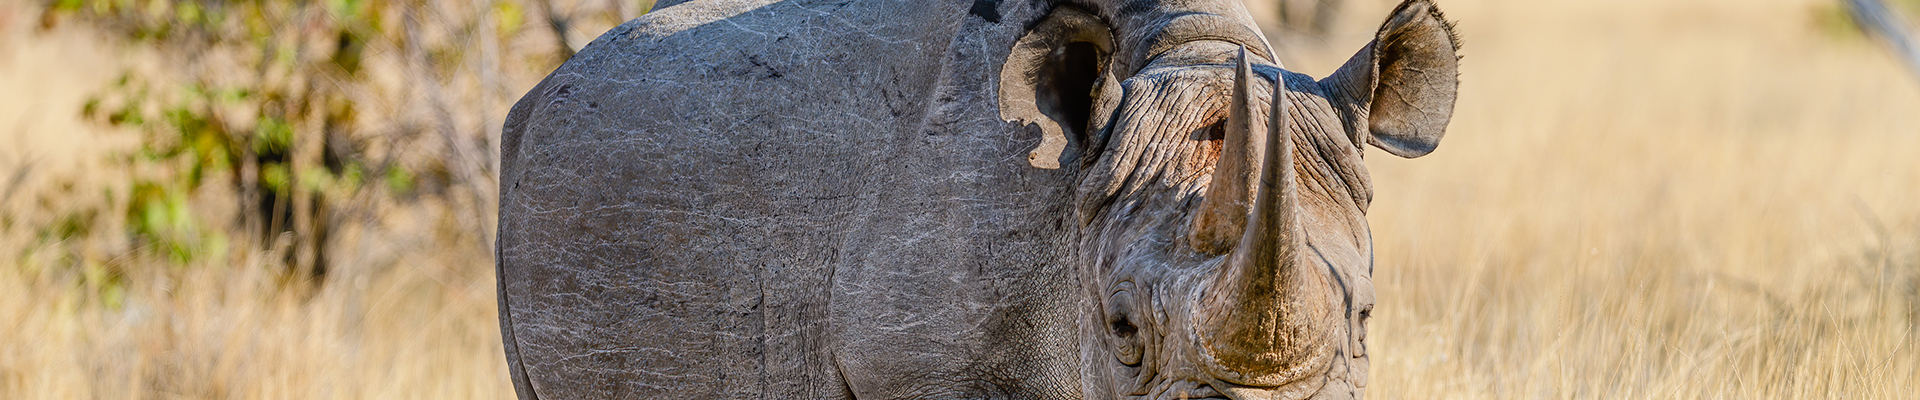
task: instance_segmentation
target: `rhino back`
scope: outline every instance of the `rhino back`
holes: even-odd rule
[[[1078,391],[1072,384],[1072,274],[1057,266],[1067,229],[1068,172],[1026,166],[1025,152],[1039,142],[1036,132],[998,120],[989,81],[1018,28],[966,18],[969,2],[929,3],[909,1],[705,1],[672,7],[615,28],[583,50],[517,103],[503,131],[499,252],[503,330],[518,390],[545,398],[835,398],[860,390],[862,397],[973,396],[997,392]],[[989,352],[1022,337],[1026,345]],[[939,381],[979,383],[935,387]]]

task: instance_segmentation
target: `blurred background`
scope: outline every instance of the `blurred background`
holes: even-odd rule
[[[498,333],[491,252],[499,128],[511,103],[594,36],[651,8],[651,0],[335,0],[296,3],[200,0],[0,0],[0,398],[511,398]],[[1465,37],[1461,95],[1449,136],[1437,153],[1411,161],[1371,152],[1379,301],[1369,340],[1374,398],[1909,398],[1920,389],[1920,125],[1920,81],[1894,44],[1849,13],[1844,0],[1439,0]],[[1395,0],[1247,0],[1290,69],[1324,77],[1368,40]],[[1887,0],[1892,23],[1913,19],[1920,0]]]

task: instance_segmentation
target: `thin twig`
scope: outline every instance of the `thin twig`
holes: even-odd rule
[[[1914,75],[1916,78],[1920,78],[1920,44],[1916,43],[1912,26],[1880,0],[1844,0],[1850,15],[1859,26],[1873,36],[1877,37],[1888,44]]]
[[[571,20],[555,10],[551,0],[539,0],[538,2],[556,39],[559,53],[563,61],[572,57],[576,51],[575,47],[569,42],[568,35],[571,24]]]
[[[17,191],[19,187],[35,166],[30,160],[15,170],[13,174],[9,179],[4,190],[0,190],[0,205],[6,204]]]
[[[411,22],[405,25],[406,40],[412,45],[406,47],[415,81],[428,101],[436,128],[441,135],[451,159],[446,162],[450,170],[456,174],[461,186],[465,187],[471,196],[474,218],[462,218],[475,226],[468,227],[479,233],[480,242],[488,252],[492,251],[492,235],[481,222],[488,216],[483,210],[489,199],[490,187],[482,187],[491,176],[480,169],[487,163],[473,153],[465,141],[460,138],[445,97],[444,88],[432,74],[432,61],[422,48],[425,44],[416,27],[422,22],[416,6],[407,8],[406,19]]]

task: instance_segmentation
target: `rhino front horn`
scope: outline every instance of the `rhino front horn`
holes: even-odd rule
[[[1248,96],[1250,71],[1243,50],[1237,73],[1235,94],[1220,165],[1202,211],[1233,210],[1231,202],[1242,198],[1253,182],[1258,182],[1250,215],[1240,214],[1247,222],[1219,272],[1202,297],[1196,326],[1202,357],[1214,376],[1232,383],[1251,386],[1274,387],[1322,374],[1331,364],[1335,349],[1327,319],[1334,313],[1331,295],[1325,292],[1324,277],[1299,256],[1303,245],[1291,135],[1284,130],[1286,115],[1284,75],[1276,82],[1265,135],[1255,135],[1251,128]],[[1237,172],[1238,168],[1252,170],[1257,165],[1257,173]]]

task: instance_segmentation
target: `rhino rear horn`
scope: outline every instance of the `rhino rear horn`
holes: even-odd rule
[[[1251,68],[1247,58],[1248,50],[1243,46],[1239,52],[1230,109],[1220,156],[1213,173],[1211,183],[1195,216],[1189,239],[1193,248],[1204,253],[1221,254],[1230,250],[1239,242],[1250,209],[1252,186],[1264,154],[1265,137],[1254,132],[1255,123],[1252,118],[1251,95]]]
[[[1324,82],[1337,104],[1347,111],[1349,120],[1367,128],[1355,130],[1354,144],[1363,139],[1392,154],[1408,158],[1423,156],[1437,147],[1451,118],[1458,91],[1458,40],[1445,16],[1429,0],[1408,0],[1399,5],[1377,33],[1374,41],[1366,46]],[[1370,138],[1356,137],[1362,131],[1370,133]]]

